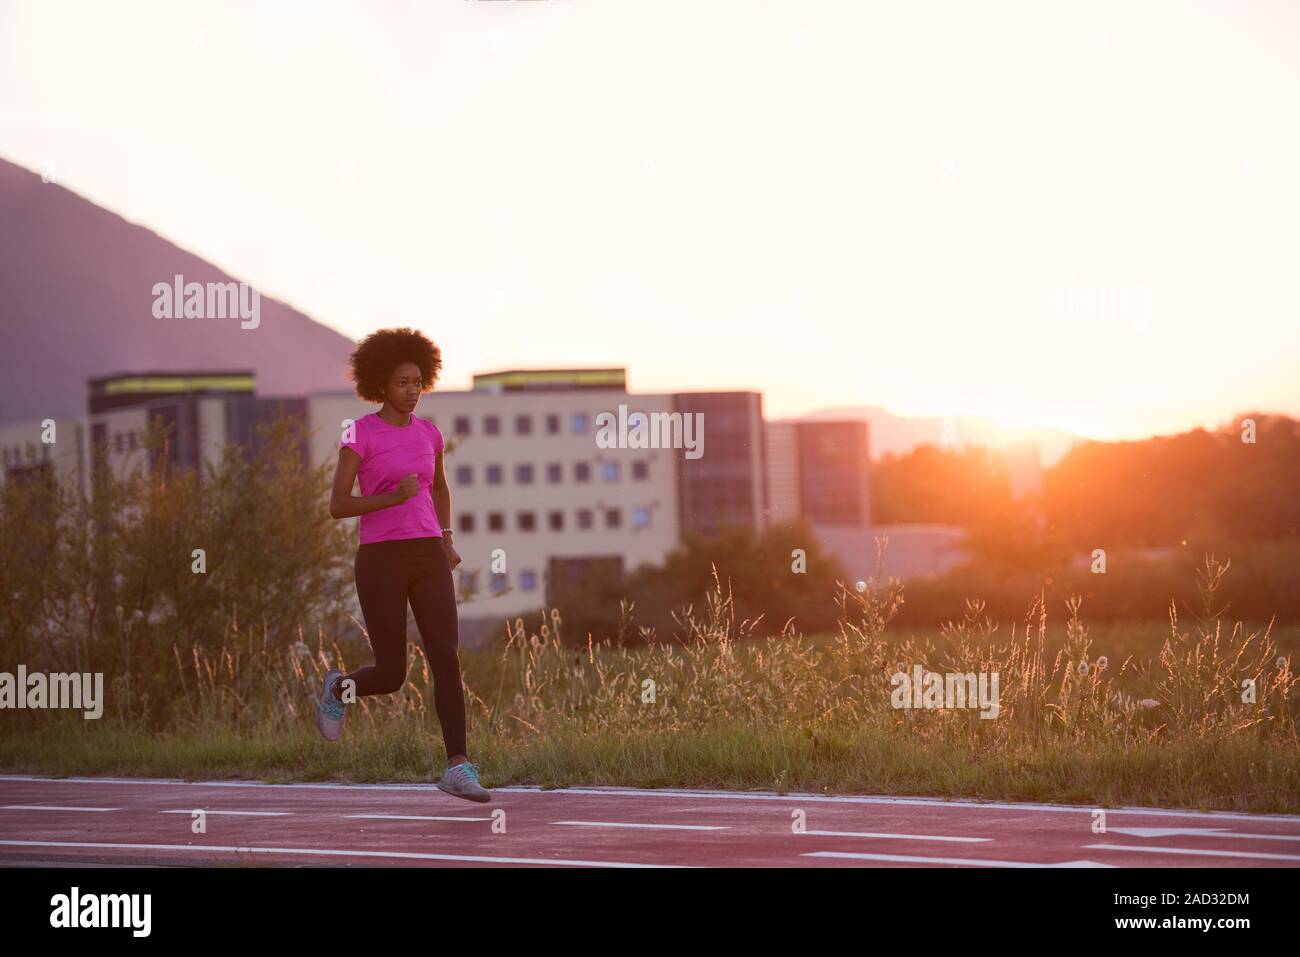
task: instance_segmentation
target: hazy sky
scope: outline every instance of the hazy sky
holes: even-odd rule
[[[159,233],[352,337],[396,322],[420,326],[444,348],[444,386],[465,387],[476,370],[551,365],[626,365],[634,391],[760,388],[770,417],[870,403],[904,414],[990,414],[1112,438],[1222,423],[1246,408],[1300,412],[1300,4],[1283,2],[948,3],[805,0],[411,0],[407,2],[0,2],[0,153]]]

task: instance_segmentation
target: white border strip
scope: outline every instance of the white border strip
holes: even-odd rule
[[[464,822],[490,822],[493,818],[477,817],[447,816],[421,815],[375,814],[362,813],[342,815],[346,819],[379,820],[408,820]]]
[[[295,812],[277,811],[226,810],[202,808],[194,809],[163,809],[158,813],[170,814],[193,815],[197,813],[202,813],[209,816],[242,816],[265,817],[290,816]]]
[[[994,839],[983,837],[949,836],[883,832],[859,832],[812,830],[801,832],[806,835],[876,839],[893,839],[904,840],[970,843],[988,842]]]

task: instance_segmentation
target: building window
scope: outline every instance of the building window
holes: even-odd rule
[[[632,518],[634,528],[645,528],[649,526],[651,522],[651,512],[649,508],[645,507],[638,507],[633,509]]]
[[[474,533],[475,529],[474,513],[461,512],[458,517],[458,529],[461,533],[468,534]]]
[[[523,413],[515,417],[515,433],[518,435],[531,435],[532,431],[532,417]]]
[[[607,528],[617,528],[621,527],[621,511],[616,508],[605,509],[605,524]]]
[[[618,481],[620,474],[620,467],[618,461],[607,461],[602,463],[602,477],[607,482]]]
[[[525,463],[523,464],[517,464],[515,468],[515,481],[519,484],[532,484],[534,480],[534,465]]]
[[[551,531],[563,531],[564,527],[564,511],[555,510],[548,513],[548,526]]]
[[[484,420],[484,428],[485,434],[493,436],[500,434],[500,417],[495,415],[487,415]]]
[[[586,434],[589,429],[589,416],[585,413],[574,413],[571,422],[572,432],[575,434]]]
[[[638,460],[632,463],[632,476],[634,480],[647,480],[649,471],[647,462]]]
[[[536,516],[534,512],[530,511],[522,511],[517,514],[517,527],[519,531],[526,532],[532,532],[536,530]]]
[[[521,590],[530,591],[535,590],[537,585],[537,576],[535,570],[522,570],[519,574],[519,582]]]
[[[589,482],[591,475],[591,467],[589,462],[577,462],[575,465],[575,482]]]
[[[488,512],[488,525],[489,531],[496,532],[502,532],[505,528],[505,517],[503,512]]]
[[[551,484],[557,484],[562,482],[563,469],[561,463],[549,463],[546,467],[546,474],[547,482]]]
[[[458,436],[469,436],[471,429],[469,417],[465,416],[457,416],[454,420],[454,433]]]
[[[133,431],[128,434],[128,444],[131,451],[137,450],[138,446],[138,432]],[[49,447],[47,444],[44,449],[44,451],[48,456]]]
[[[486,476],[487,484],[492,485],[500,485],[503,480],[503,466],[494,464],[486,466]]]
[[[461,593],[466,596],[472,596],[476,594],[478,589],[478,571],[461,570],[459,578]]]
[[[505,573],[492,573],[491,578],[491,591],[495,594],[500,594],[507,590],[507,577]]]
[[[460,485],[469,485],[473,484],[473,470],[472,466],[466,465],[458,465],[455,470],[456,482]]]
[[[560,415],[551,413],[546,416],[546,430],[548,434],[558,434],[560,431]]]
[[[592,528],[594,524],[594,519],[593,512],[589,509],[579,509],[576,513],[577,525],[579,529],[587,530]]]

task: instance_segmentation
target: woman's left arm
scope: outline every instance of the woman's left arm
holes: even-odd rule
[[[455,550],[452,541],[450,488],[446,479],[443,450],[439,449],[436,454],[434,479],[431,494],[437,519],[443,532],[442,543],[448,557],[450,566],[454,569],[462,560]]]

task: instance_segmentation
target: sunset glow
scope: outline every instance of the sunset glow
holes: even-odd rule
[[[1074,10],[1013,4],[1020,31],[961,2],[925,8],[723,2],[690,6],[690,33],[663,6],[608,3],[386,5],[324,8],[306,22],[279,5],[133,4],[131,30],[118,30],[121,11],[99,3],[15,3],[0,6],[0,152],[185,247],[354,338],[394,320],[418,325],[445,348],[444,388],[467,387],[472,374],[491,368],[623,365],[638,390],[757,389],[773,417],[867,404],[905,415],[986,415],[1108,439],[1218,425],[1249,409],[1300,413],[1300,294],[1290,276],[1300,253],[1300,126],[1282,121],[1300,102],[1300,10],[1283,5],[1100,4]]]

